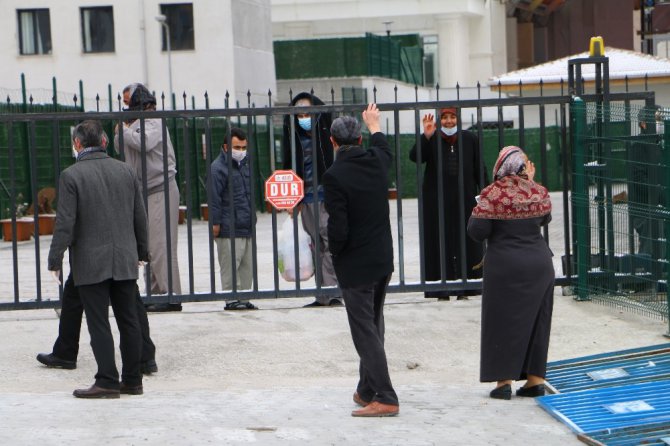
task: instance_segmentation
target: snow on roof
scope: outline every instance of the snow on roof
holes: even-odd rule
[[[605,55],[609,60],[609,74],[610,80],[623,79],[627,76],[629,80],[648,76],[649,78],[670,76],[670,59],[653,56],[633,51],[609,47],[605,47]],[[587,51],[531,67],[506,73],[489,79],[487,85],[491,87],[498,85],[516,85],[520,82],[525,85],[534,84],[539,84],[541,79],[544,84],[551,83],[558,83],[562,80],[567,83],[568,77],[568,60],[578,58],[585,58],[589,56]],[[595,76],[595,64],[582,65],[582,76],[585,81],[592,81]]]

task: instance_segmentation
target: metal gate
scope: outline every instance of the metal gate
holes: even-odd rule
[[[294,107],[274,106],[270,93],[267,106],[260,108],[249,102],[245,108],[188,109],[185,94],[182,110],[143,112],[111,111],[102,112],[60,111],[36,112],[27,106],[28,113],[0,113],[0,180],[4,186],[0,193],[7,207],[5,226],[15,233],[23,220],[15,218],[23,190],[26,203],[39,203],[38,190],[46,184],[56,184],[60,171],[72,163],[69,127],[84,119],[101,119],[109,132],[116,124],[129,119],[160,119],[171,134],[179,165],[179,186],[182,191],[181,204],[185,214],[184,225],[180,227],[180,265],[184,294],[153,295],[147,290],[144,298],[151,303],[295,297],[338,294],[336,288],[322,287],[313,281],[286,283],[280,279],[277,269],[277,236],[280,219],[285,217],[265,208],[258,187],[278,164],[281,151],[278,146],[281,117],[295,113]],[[439,116],[440,108],[457,107],[462,127],[467,115],[474,117],[471,130],[477,137],[486,170],[490,169],[501,147],[512,144],[525,148],[538,167],[537,179],[545,184],[557,177],[558,187],[554,195],[562,204],[563,221],[560,240],[550,240],[548,228],[544,230],[545,239],[553,245],[556,256],[564,258],[564,270],[555,283],[559,286],[571,286],[575,270],[571,256],[574,241],[569,196],[571,187],[570,164],[572,157],[568,136],[567,113],[572,97],[566,94],[551,96],[523,97],[521,84],[518,97],[482,99],[478,85],[476,99],[463,99],[447,100],[382,103],[378,105],[393,124],[388,134],[396,163],[388,183],[396,199],[391,206],[395,262],[395,270],[388,292],[399,293],[445,290],[455,295],[463,291],[481,289],[481,280],[456,279],[426,282],[422,255],[424,246],[420,217],[423,200],[421,186],[423,169],[407,162],[409,148],[420,139],[422,115],[429,112]],[[253,289],[221,292],[217,287],[218,269],[211,236],[211,222],[203,219],[202,211],[206,210],[205,174],[222,141],[222,136],[231,125],[243,126],[249,136],[249,154],[256,200],[252,208],[260,218],[253,236]],[[50,235],[39,235],[44,228],[41,219],[28,218],[27,222],[35,235],[27,241],[0,242],[1,262],[5,272],[0,279],[0,310],[57,307],[61,291],[51,282],[45,266]],[[359,115],[363,104],[337,105],[332,96],[329,104],[303,108],[306,112]],[[638,101],[651,97],[653,93],[610,95],[612,100]],[[518,118],[518,128],[506,128],[507,115],[513,110]],[[497,115],[497,125],[483,125],[484,111]],[[527,128],[525,116],[537,116],[539,127]],[[581,95],[585,101],[602,100],[602,95]],[[409,123],[414,132],[400,132]],[[461,225],[460,238],[465,239],[465,228]],[[369,97],[376,101],[376,88]]]

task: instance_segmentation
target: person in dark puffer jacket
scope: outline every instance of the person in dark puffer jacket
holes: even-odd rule
[[[212,221],[212,229],[217,249],[222,287],[225,290],[233,290],[233,267],[236,274],[236,290],[252,289],[252,235],[256,219],[252,212],[250,188],[250,168],[247,156],[247,136],[243,130],[233,126],[225,139],[220,155],[212,162],[209,201],[210,217]],[[227,302],[225,310],[236,310],[257,309],[252,303],[244,300],[235,300]],[[234,240],[234,259],[232,253],[231,240]],[[232,206],[230,188],[232,184]]]

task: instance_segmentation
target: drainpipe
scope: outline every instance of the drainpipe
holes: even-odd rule
[[[149,86],[148,61],[148,57],[146,39],[146,26],[145,13],[144,0],[140,0],[139,4],[140,14],[140,41],[142,60],[141,64],[142,68],[142,82],[145,86]]]

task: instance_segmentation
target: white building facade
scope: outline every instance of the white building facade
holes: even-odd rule
[[[92,107],[91,99],[99,94],[105,110],[110,83],[114,101],[125,85],[134,82],[143,82],[159,96],[163,93],[169,98],[170,80],[177,99],[177,108],[183,108],[183,93],[187,93],[189,109],[192,104],[191,96],[195,97],[196,107],[204,107],[204,93],[208,93],[211,107],[223,107],[226,90],[230,95],[230,104],[246,106],[248,90],[254,103],[266,105],[268,89],[275,90],[275,73],[272,46],[270,0],[196,0],[179,2],[162,0],[110,0],[103,2],[92,0],[0,0],[0,93],[5,101],[7,94],[13,102],[20,102],[21,73],[25,73],[27,90],[40,102],[51,102],[52,78],[56,78],[58,91],[79,93],[79,80],[83,82],[87,109]],[[72,101],[72,95],[63,93],[58,102]],[[170,52],[167,47],[167,32],[170,32]],[[164,20],[165,27],[157,18]]]
[[[458,82],[459,86],[474,87],[478,81],[483,84],[491,76],[508,71],[507,58],[507,22],[504,2],[497,0],[271,0],[274,40],[309,39],[362,36],[367,32],[382,35],[387,34],[419,34],[428,42],[436,42],[436,80],[442,88],[454,88]]]

